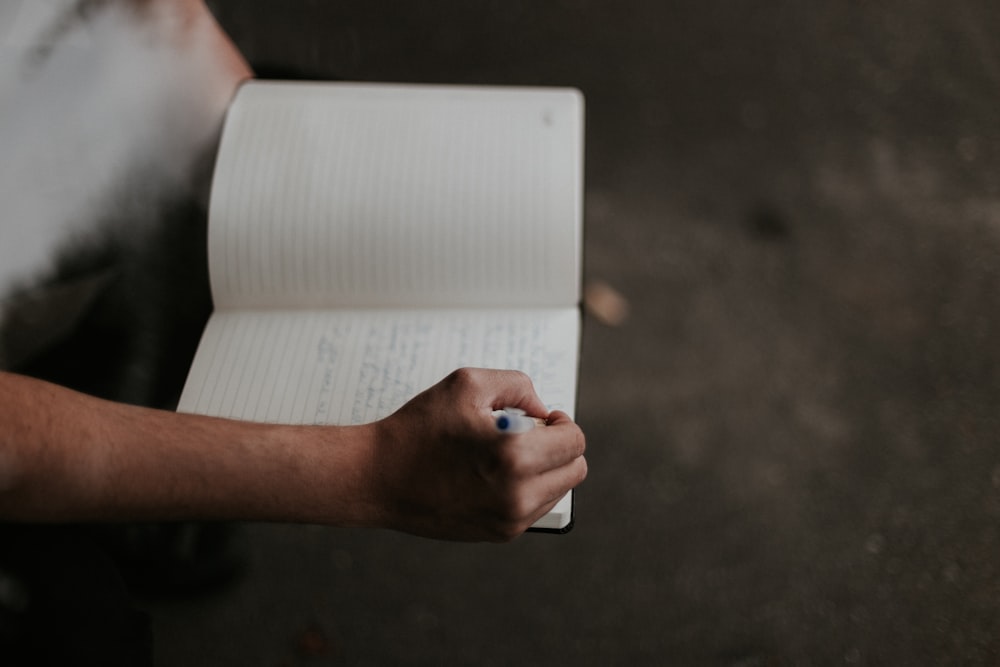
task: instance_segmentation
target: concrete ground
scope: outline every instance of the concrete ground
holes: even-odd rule
[[[567,536],[528,535],[507,546],[445,544],[398,534],[295,526],[245,526],[249,568],[242,581],[216,596],[154,604],[159,665],[680,665],[997,664],[1000,660],[1000,185],[1000,5],[984,0],[888,0],[877,3],[578,1],[445,2],[218,0],[209,4],[261,74],[380,81],[572,85],[587,98],[586,281],[609,286],[628,301],[628,317],[614,326],[588,313],[583,340],[578,418],[588,436],[590,476],[577,495],[577,528]]]

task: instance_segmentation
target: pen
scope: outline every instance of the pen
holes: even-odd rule
[[[543,426],[547,423],[543,419],[527,416],[525,412],[518,408],[507,407],[493,412],[496,429],[502,433],[511,434],[518,434],[527,432],[531,430],[536,426]]]

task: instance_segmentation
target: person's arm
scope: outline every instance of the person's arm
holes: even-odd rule
[[[461,369],[420,395],[395,414],[374,424],[344,427],[266,425],[160,411],[107,402],[23,376],[0,372],[0,520],[62,522],[131,520],[224,519],[306,522],[345,526],[385,527],[442,539],[504,541],[519,535],[586,476],[583,433],[563,413],[552,413],[550,426],[511,438],[494,432],[490,410],[512,404],[540,416],[546,412],[525,376],[511,372]]]

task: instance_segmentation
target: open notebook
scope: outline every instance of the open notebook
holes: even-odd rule
[[[583,106],[575,90],[410,85],[256,82],[244,84],[228,112],[215,171],[209,217],[209,264],[215,309],[203,335],[179,405],[180,411],[279,423],[350,424],[379,420],[456,368],[466,366],[518,369],[527,372],[548,407],[574,413],[579,349],[582,222]],[[563,532],[572,525],[572,492],[534,527]]]

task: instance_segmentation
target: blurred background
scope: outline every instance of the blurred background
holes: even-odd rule
[[[246,572],[234,585],[211,595],[152,602],[160,665],[563,665],[681,665],[996,664],[1000,659],[1000,378],[1000,123],[1000,5],[982,0],[813,3],[791,2],[604,0],[361,1],[213,0],[208,5],[261,77],[575,86],[587,99],[585,279],[588,291],[577,416],[588,437],[590,476],[577,493],[576,528],[566,536],[528,535],[506,546],[445,544],[389,532],[265,525],[243,526]]]

